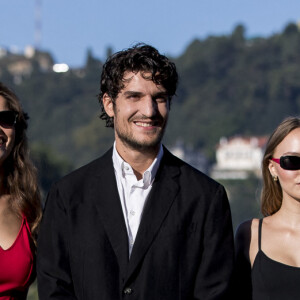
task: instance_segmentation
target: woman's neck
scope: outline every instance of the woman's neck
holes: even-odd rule
[[[299,202],[295,200],[293,201],[283,201],[281,207],[277,213],[273,215],[277,220],[283,224],[292,228],[300,228],[300,202]]]

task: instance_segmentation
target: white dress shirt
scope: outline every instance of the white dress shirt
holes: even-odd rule
[[[142,179],[138,180],[135,175],[131,166],[121,158],[116,149],[116,146],[114,142],[113,155],[113,164],[115,172],[118,190],[121,202],[122,208],[127,230],[129,247],[129,257],[130,257],[140,223],[145,203],[149,194],[163,154],[163,147],[161,146],[158,154],[149,168],[144,173]]]

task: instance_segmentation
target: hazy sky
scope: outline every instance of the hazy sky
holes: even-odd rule
[[[300,18],[300,0],[153,0],[149,1],[141,0],[6,0],[0,0],[0,47],[13,48],[22,51],[26,45],[35,45],[36,3],[41,3],[41,30],[42,36],[40,45],[42,50],[50,51],[56,63],[66,63],[72,66],[82,66],[85,61],[87,49],[91,49],[94,56],[104,60],[107,47],[112,47],[115,51],[124,49],[139,41],[151,44],[167,55],[177,56],[181,54],[189,43],[196,38],[204,39],[209,35],[230,34],[237,24],[243,24],[246,28],[247,37],[258,36],[268,36],[282,31],[289,22],[298,22]]]

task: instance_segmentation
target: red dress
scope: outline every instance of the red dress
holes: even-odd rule
[[[33,269],[34,263],[34,257],[32,249],[32,240],[30,230],[27,222],[24,217],[19,232],[15,241],[12,246],[5,250],[0,247],[0,300],[15,300],[26,299],[28,288],[33,279],[34,275]]]

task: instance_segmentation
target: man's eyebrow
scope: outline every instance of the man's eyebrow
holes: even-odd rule
[[[125,91],[124,94],[124,96],[143,96],[144,94],[143,92],[135,91]],[[164,97],[168,97],[168,93],[163,91],[162,92],[158,92],[152,95],[153,98]]]
[[[153,95],[155,97],[168,97],[168,93],[166,92],[159,92]]]
[[[143,93],[138,91],[128,91],[124,92],[124,95],[127,96],[139,96],[143,95]]]

